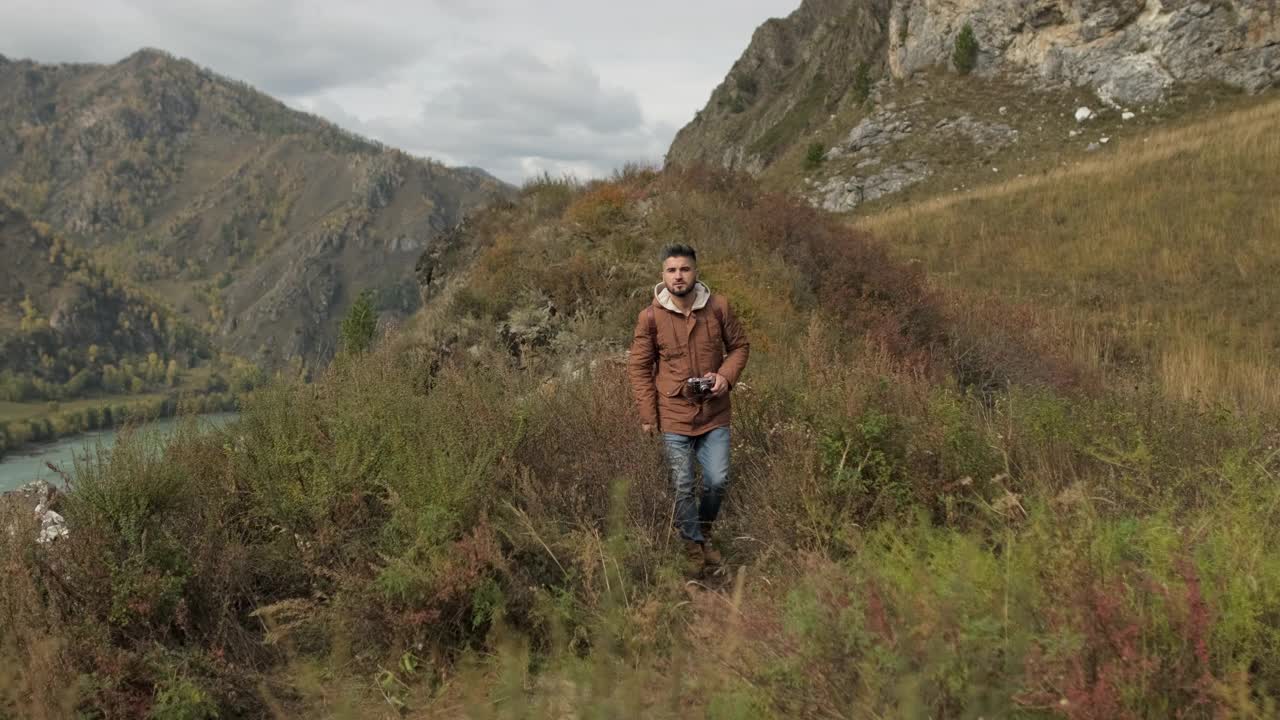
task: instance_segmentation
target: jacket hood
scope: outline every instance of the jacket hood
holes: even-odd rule
[[[664,283],[660,282],[654,286],[654,302],[667,310],[678,313],[682,312],[675,303]],[[700,281],[696,281],[694,288],[695,298],[691,310],[695,311],[705,307],[711,295],[710,288]]]

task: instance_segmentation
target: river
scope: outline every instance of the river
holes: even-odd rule
[[[0,460],[0,492],[12,490],[32,480],[43,479],[55,484],[61,484],[60,478],[46,467],[45,462],[51,462],[68,473],[73,469],[73,459],[92,452],[98,442],[109,448],[115,441],[118,431],[109,429],[90,432],[64,438],[54,442],[35,445],[7,454]],[[167,438],[179,424],[179,418],[165,418],[145,424],[139,428],[139,432],[156,433]],[[218,427],[236,418],[240,414],[233,412],[202,414],[198,419],[202,428]]]

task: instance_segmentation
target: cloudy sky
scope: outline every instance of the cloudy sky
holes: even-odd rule
[[[701,108],[762,21],[791,13],[800,0],[539,0],[375,0],[364,2],[309,0],[0,0],[0,55],[48,62],[71,61],[116,62],[142,46],[161,48],[250,83],[290,104],[392,145],[453,164],[480,166],[513,183],[544,171],[597,177],[628,161],[660,162],[674,133]]]

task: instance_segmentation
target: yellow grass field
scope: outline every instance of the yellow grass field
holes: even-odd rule
[[[1075,356],[1113,373],[1135,365],[1156,374],[1171,394],[1244,409],[1280,410],[1280,334],[1276,316],[1280,295],[1280,100],[1270,97],[1218,117],[1113,144],[1070,165],[1049,172],[890,209],[854,222],[887,241],[904,257],[923,262],[937,284],[963,293],[992,294],[1041,309],[1045,320],[1067,330]]]

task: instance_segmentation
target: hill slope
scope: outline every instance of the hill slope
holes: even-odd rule
[[[337,319],[360,290],[377,290],[380,308],[403,315],[417,305],[410,267],[439,232],[453,225],[469,210],[507,191],[504,185],[482,172],[447,168],[358,138],[314,117],[291,110],[248,87],[158,51],[145,50],[114,65],[46,65],[14,61],[0,62],[0,187],[28,212],[93,255],[107,268],[152,293],[207,329],[220,347],[273,365],[293,357],[320,361],[334,352]]]
[[[343,354],[311,385],[282,382],[250,398],[240,422],[217,434],[181,433],[163,456],[129,438],[89,466],[60,505],[70,536],[42,546],[32,512],[2,518],[16,529],[0,538],[0,713],[16,717],[133,716],[344,717],[626,717],[689,718],[879,717],[1266,717],[1280,677],[1280,556],[1277,424],[1182,403],[1143,375],[1117,383],[1060,382],[1062,338],[1015,308],[931,290],[921,269],[892,261],[886,249],[842,220],[729,173],[668,170],[579,187],[544,181],[469,221],[455,255],[425,258],[429,300],[404,332],[363,355]],[[704,280],[730,299],[751,340],[751,361],[733,392],[733,487],[714,530],[730,567],[688,580],[670,523],[671,497],[659,439],[643,434],[621,365],[658,271],[657,247],[677,238],[697,245]],[[438,285],[433,267],[462,269]]]
[[[1136,366],[1160,379],[1169,395],[1233,409],[1280,411],[1280,329],[1275,321],[1280,295],[1270,278],[1280,271],[1280,206],[1273,200],[1280,192],[1280,99],[1270,99],[1149,134],[1142,142],[1124,143],[1057,170],[864,214],[855,223],[885,240],[902,258],[922,262],[939,285],[1032,305],[1070,330],[1072,352],[1084,363],[1122,373]]]
[[[163,382],[171,361],[182,369],[210,356],[212,349],[208,337],[140,292],[122,286],[93,264],[87,256],[51,234],[47,226],[31,223],[22,212],[0,198],[0,244],[5,250],[5,260],[0,270],[0,399],[11,401],[73,397],[95,388],[126,392],[135,377],[139,379],[135,391]],[[131,375],[121,371],[131,363],[152,372]]]
[[[1140,0],[1100,0],[1096,2],[925,2],[917,0],[807,0],[789,18],[766,21],[700,113],[675,137],[666,160],[681,165],[704,162],[759,174],[787,189],[806,192],[815,204],[842,211],[934,179],[938,190],[973,184],[973,169],[1000,168],[1035,155],[1041,167],[1080,153],[1124,121],[1148,122],[1179,115],[1226,88],[1253,93],[1280,84],[1280,20],[1273,5],[1265,2],[1216,3],[1157,3]],[[972,81],[956,73],[956,42],[965,25],[973,31],[972,68]],[[1085,104],[1109,127],[1092,126],[1080,136],[1071,115]],[[973,160],[961,173],[947,167]]]

